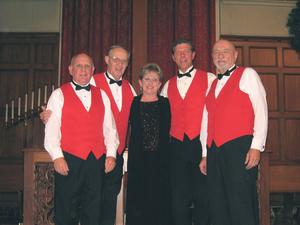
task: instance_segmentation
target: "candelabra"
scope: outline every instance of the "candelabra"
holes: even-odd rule
[[[42,106],[45,106],[47,102],[49,94],[48,91],[48,85],[45,85],[43,91],[44,92],[42,95],[42,89],[38,87],[37,91],[32,90],[30,94],[26,93],[23,97],[23,98],[19,96],[15,102],[16,99],[12,99],[9,103],[6,103],[5,108],[5,127],[8,128],[15,126],[23,122],[26,127],[28,123],[28,122],[38,116],[42,110]],[[51,91],[53,91],[55,87],[54,85],[51,85]],[[43,103],[41,103],[41,99],[43,96]]]

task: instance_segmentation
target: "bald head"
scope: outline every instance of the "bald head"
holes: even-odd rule
[[[213,49],[212,55],[213,61],[219,73],[223,73],[227,70],[231,68],[236,62],[238,54],[235,47],[231,42],[227,40],[221,39],[214,44]]]
[[[83,86],[89,83],[92,76],[94,72],[94,68],[93,61],[91,57],[84,53],[79,53],[81,54],[77,54],[72,57],[71,62],[69,66],[69,72],[73,79],[76,83]]]

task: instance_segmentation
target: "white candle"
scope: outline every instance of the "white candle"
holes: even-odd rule
[[[21,113],[21,97],[18,97],[18,117],[20,117]]]
[[[6,104],[5,118],[5,121],[7,124],[8,120],[8,104]]]
[[[55,87],[53,83],[52,88],[52,92],[53,92]]]
[[[25,97],[24,110],[25,113],[27,113],[27,103],[28,99],[28,95],[26,92]]]
[[[11,118],[13,121],[14,117],[14,100],[12,100],[11,105],[12,109],[11,114]]]
[[[34,91],[32,91],[31,98],[31,110],[35,109],[34,108]]]
[[[38,88],[38,107],[40,106],[40,102],[41,98],[40,100],[41,96],[41,90],[42,89]]]
[[[44,94],[44,104],[48,103],[47,102],[47,85],[45,85]]]

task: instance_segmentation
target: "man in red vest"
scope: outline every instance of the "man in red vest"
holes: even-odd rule
[[[135,96],[135,92],[133,88],[127,80],[122,79],[129,62],[130,54],[124,47],[117,45],[112,45],[108,51],[108,53],[105,57],[105,61],[107,65],[107,71],[99,74],[95,74],[91,80],[91,84],[102,88],[109,98],[111,103],[111,107],[116,124],[120,142],[117,153],[116,167],[111,172],[104,175],[102,194],[102,208],[101,225],[114,225],[116,217],[116,209],[117,197],[120,191],[123,171],[123,154],[125,147],[127,128],[130,109],[133,98]]]
[[[69,71],[73,81],[62,85],[52,93],[48,102],[47,109],[51,110],[52,114],[45,127],[45,139],[44,144],[54,163],[55,175],[55,191],[54,195],[55,221],[55,225],[68,225],[80,223],[82,225],[100,225],[100,217],[101,191],[103,180],[103,174],[113,170],[116,163],[116,153],[119,143],[115,122],[112,113],[109,99],[105,92],[89,84],[94,71],[94,66],[91,58],[85,54],[77,54],[72,58]]]
[[[206,110],[204,110],[202,132],[206,138],[201,139],[203,145],[208,147],[207,154],[207,163],[205,157],[202,161],[200,166],[203,173],[207,173],[210,203],[210,210],[213,225],[259,225],[258,203],[256,185],[260,152],[264,150],[267,133],[268,114],[265,90],[257,72],[251,68],[238,67],[236,64],[238,53],[232,43],[226,40],[218,40],[213,47],[212,57],[218,73],[218,78],[212,84],[206,99]]]
[[[213,74],[193,68],[193,62],[196,53],[193,45],[189,40],[179,39],[174,44],[172,50],[172,57],[178,68],[178,74],[167,81],[162,90],[161,94],[169,99],[171,110],[171,129],[170,129],[172,153],[170,157],[171,163],[171,177],[172,207],[173,223],[177,225],[209,225],[208,202],[206,178],[200,171],[199,166],[201,159],[206,156],[206,152],[202,150],[200,139],[200,133],[202,117],[206,93],[210,85],[215,78]],[[193,212],[191,215],[191,209]]]

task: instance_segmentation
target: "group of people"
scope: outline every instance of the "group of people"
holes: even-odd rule
[[[160,67],[152,62],[142,67],[138,78],[142,94],[137,96],[132,86],[122,77],[128,65],[130,54],[124,47],[117,45],[111,46],[105,59],[107,66],[106,72],[94,75],[94,65],[91,57],[83,53],[73,56],[69,68],[72,81],[63,85],[52,93],[47,104],[47,110],[40,115],[45,123],[45,147],[54,162],[55,178],[54,208],[56,225],[101,225],[115,225],[117,196],[121,187],[123,160],[123,153],[128,138],[128,178],[126,200],[126,225],[259,225],[257,192],[256,188],[257,170],[260,159],[260,152],[264,150],[267,132],[267,107],[265,91],[258,74],[251,68],[236,66],[237,52],[234,45],[229,40],[220,40],[215,43],[212,52],[212,57],[219,76],[194,68],[193,61],[196,55],[195,49],[191,41],[184,39],[177,39],[172,46],[172,58],[178,68],[178,73],[165,83],[162,89],[163,73]]]

